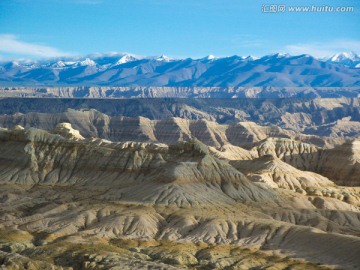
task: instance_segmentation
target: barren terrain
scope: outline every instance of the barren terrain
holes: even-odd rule
[[[355,269],[359,266],[360,236],[359,142],[354,140],[330,149],[320,147],[291,138],[273,137],[255,124],[251,124],[251,132],[265,135],[257,140],[248,142],[246,148],[224,141],[220,144],[207,145],[196,138],[183,138],[166,143],[154,142],[117,142],[96,138],[87,138],[69,124],[61,123],[49,132],[34,128],[13,127],[0,129],[0,234],[1,264],[8,269],[227,269]]]

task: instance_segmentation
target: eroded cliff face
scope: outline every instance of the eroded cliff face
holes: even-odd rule
[[[41,130],[32,129],[2,130],[0,134],[1,143],[0,152],[4,154],[2,158],[1,182],[6,183],[22,184],[31,186],[36,184],[55,185],[53,184],[66,186],[76,184],[106,188],[117,187],[119,199],[129,196],[127,200],[140,200],[175,204],[179,206],[196,204],[200,203],[209,196],[199,197],[195,193],[205,193],[201,190],[201,186],[208,186],[207,191],[214,196],[220,196],[219,200],[229,201],[236,200],[260,200],[272,196],[271,192],[252,183],[242,174],[227,163],[212,156],[206,146],[198,141],[180,142],[169,147],[165,145],[129,142],[123,143],[116,143],[100,140],[67,140],[63,137],[51,134]],[[9,155],[11,150],[17,155]]]
[[[349,98],[354,97],[358,97],[360,92],[359,87],[299,87],[295,86],[291,87],[276,87],[272,86],[264,87],[210,87],[202,86],[194,87],[148,86],[102,86],[82,86],[36,87],[26,86],[22,87],[11,86],[7,87],[0,87],[0,97],[38,97],[77,98],[262,98],[266,99],[283,98],[339,98],[344,97]]]
[[[255,144],[254,151],[258,152],[259,156],[271,155],[278,158],[295,167],[301,170],[317,171],[322,153],[323,149],[312,144],[301,142],[301,141],[283,138],[267,138],[262,141]]]
[[[306,194],[306,189],[328,186],[332,186],[333,182],[326,178],[318,174],[306,171],[301,171],[284,162],[272,155],[264,155],[259,158],[252,160],[239,160],[232,162],[233,166],[244,173],[255,182],[263,182],[272,187],[277,188],[281,188],[293,190],[297,192]]]
[[[355,140],[343,144],[332,149],[324,150],[324,154],[322,156],[320,167],[318,171],[324,175],[330,177],[340,185],[359,186],[360,184],[360,140]]]
[[[251,150],[258,153],[259,156],[263,156],[270,155],[280,159],[298,169],[316,172],[327,177],[333,181],[340,185],[355,186],[359,186],[360,181],[359,172],[360,161],[359,140],[354,140],[350,141],[331,149],[326,149],[307,143],[290,139],[276,138],[268,138],[256,144]]]
[[[339,146],[347,151],[327,150],[287,138],[267,138],[246,149],[229,144],[210,147],[196,139],[169,144],[138,142],[115,142],[94,138],[81,138],[81,133],[68,124],[61,124],[51,133],[40,129],[16,127],[0,130],[0,234],[0,258],[6,267],[54,269],[54,268],[93,269],[99,268],[112,269],[157,268],[161,269],[200,268],[205,267],[218,269],[263,267],[303,269],[334,268],[351,269],[359,265],[360,191],[357,187],[340,187],[323,175],[304,170],[311,169],[318,170],[331,161],[332,153],[352,153],[351,162],[358,162],[357,142]],[[194,127],[186,120],[171,120],[170,125],[166,123],[163,137],[172,136],[174,127],[183,126],[177,131],[184,138]],[[201,136],[212,138],[226,133],[218,129],[217,133],[207,133]],[[146,133],[149,137],[158,135],[149,131],[154,130],[150,124]],[[205,127],[209,124],[202,122]]]
[[[320,146],[331,147],[344,141],[345,137],[321,137],[314,135],[308,135],[274,126],[261,126],[253,122],[239,122],[227,124],[219,124],[213,121],[203,119],[199,120],[191,120],[180,118],[170,118],[163,120],[153,120],[143,117],[130,117],[118,116],[110,117],[95,110],[83,111],[76,111],[70,109],[63,113],[57,114],[30,113],[25,115],[17,114],[10,116],[6,115],[0,116],[0,122],[3,127],[11,127],[17,125],[40,128],[49,131],[56,129],[59,124],[67,121],[82,134],[85,138],[101,138],[113,141],[120,142],[132,140],[140,142],[157,142],[171,144],[180,141],[186,141],[195,138],[199,140],[207,145],[216,147],[228,144],[250,148],[255,142],[259,142],[269,137],[296,139]]]
[[[170,119],[166,121],[153,121],[141,117],[136,119],[130,118],[120,118],[121,124],[117,126],[111,134],[118,136],[124,141],[129,141],[133,138],[145,145],[154,145],[158,142],[168,144],[183,143],[187,141],[197,141],[213,147],[214,151],[210,152],[217,158],[231,160],[238,158],[243,159],[249,159],[270,155],[298,169],[319,173],[342,185],[356,186],[360,183],[358,173],[359,161],[358,140],[345,143],[332,149],[326,149],[312,144],[299,141],[294,139],[303,137],[292,132],[275,127],[262,127],[250,122],[243,122],[227,126],[201,120],[197,121],[191,121],[183,119]],[[51,131],[69,139],[84,140],[82,134],[68,123],[60,123]],[[50,135],[38,135],[47,133],[41,130],[35,135],[34,129],[23,130],[21,126],[3,132],[4,141],[9,139],[7,132],[16,134],[26,141],[26,136],[49,136],[49,141],[56,140]],[[107,144],[114,148],[114,143],[101,139],[88,138],[84,141]],[[28,144],[26,149],[30,155],[33,150],[33,144]],[[58,155],[72,155],[65,152],[58,152]],[[117,144],[120,148],[126,142]],[[7,152],[7,144],[2,151]],[[248,150],[241,148],[236,146],[245,146]],[[40,166],[47,168],[48,164]],[[94,155],[92,154],[83,153],[83,155]],[[70,159],[68,162],[77,163]],[[84,146],[80,143],[76,147]],[[36,163],[34,167],[40,167]],[[36,143],[42,145],[41,141]],[[66,167],[71,168],[71,164]],[[45,152],[44,156],[49,155]],[[49,176],[40,176],[44,178]]]
[[[27,127],[36,127],[51,131],[60,123],[67,120],[86,137],[98,137],[115,141],[127,141],[131,140],[143,142],[149,142],[174,143],[178,141],[185,141],[192,138],[196,138],[206,144],[213,146],[219,146],[227,143],[231,143],[235,145],[244,145],[259,141],[271,136],[275,136],[293,138],[297,136],[295,132],[288,131],[274,126],[268,127],[262,127],[252,122],[242,122],[225,125],[203,119],[199,120],[191,120],[180,118],[171,118],[163,120],[153,120],[143,117],[130,117],[118,116],[110,117],[95,110],[83,111],[78,111],[69,109],[66,112],[54,115],[38,113],[30,113],[26,115],[18,114],[11,116],[4,115],[0,117],[3,126],[21,125]],[[309,140],[313,137],[309,136]]]
[[[153,99],[134,100],[64,99],[0,99],[0,127],[11,127],[18,125],[25,127],[33,127],[51,131],[60,123],[65,122],[71,123],[73,127],[81,132],[82,136],[100,138],[116,141],[123,141],[134,140],[144,142],[156,142],[171,143],[191,138],[196,138],[208,145],[219,146],[229,143],[240,146],[260,141],[270,136],[276,137],[296,139],[323,147],[331,148],[341,144],[350,139],[358,139],[360,131],[359,99],[352,99],[341,98],[337,99],[282,99],[278,100],[248,99],[227,100],[221,99]]]

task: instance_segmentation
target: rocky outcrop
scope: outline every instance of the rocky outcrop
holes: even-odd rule
[[[301,169],[299,170],[317,171],[321,157],[322,153],[322,148],[317,147],[314,145],[290,139],[282,138],[268,138],[256,144],[252,150],[257,151],[259,156],[271,155],[280,159],[296,168]]]
[[[77,130],[73,129],[70,123],[58,123],[52,132],[54,134],[58,134],[64,137],[65,138],[70,139],[81,140],[85,138],[80,134],[81,133]]]
[[[323,149],[310,144],[292,140],[290,139],[272,138],[268,138],[263,141],[256,144],[252,151],[257,151],[259,157],[269,155],[278,158],[296,168],[303,170],[312,171],[327,177],[333,181],[340,185],[358,186],[360,179],[359,175],[360,164],[359,141],[357,140],[345,143],[332,149]]]
[[[227,139],[231,144],[241,146],[251,146],[254,142],[258,142],[263,140],[269,137],[274,137],[295,138],[296,134],[293,132],[285,130],[275,126],[260,126],[253,122],[238,122],[240,123],[230,125],[226,130]]]
[[[254,182],[262,182],[274,188],[283,188],[306,194],[306,189],[320,187],[334,186],[334,183],[325,177],[315,173],[306,171],[301,171],[282,161],[278,158],[271,155],[263,155],[262,157],[251,160],[239,160],[231,163],[234,167],[243,172]]]
[[[343,144],[332,149],[324,150],[320,160],[319,165],[318,172],[333,179],[340,185],[359,186],[360,184],[360,140],[355,140]]]

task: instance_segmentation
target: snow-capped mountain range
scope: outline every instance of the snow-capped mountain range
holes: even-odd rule
[[[329,57],[323,59],[328,62],[339,63],[348,66],[353,67],[360,68],[360,56],[353,52],[341,52]]]
[[[332,56],[320,59],[307,55],[292,56],[287,54],[274,54],[257,57],[250,56],[244,57],[235,55],[230,57],[217,57],[213,55],[197,59],[188,58],[184,59],[175,59],[164,55],[152,57],[144,57],[132,54],[123,53],[95,54],[84,57],[71,57],[41,60],[23,60],[4,62],[0,62],[0,86],[35,86],[44,85],[59,86],[63,85],[106,86],[220,86],[224,87],[235,86],[287,86],[291,87],[304,86],[334,86],[338,87],[345,86],[360,86],[360,56],[353,52],[339,53]]]

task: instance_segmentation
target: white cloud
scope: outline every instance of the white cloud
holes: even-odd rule
[[[29,56],[46,57],[52,57],[67,56],[71,54],[62,51],[53,47],[25,42],[18,39],[17,36],[9,34],[0,34],[0,52],[10,54],[25,55]]]
[[[244,34],[242,35],[236,35],[231,41],[234,45],[235,47],[242,48],[246,48],[263,47],[266,45],[267,41],[264,39],[259,38],[256,36]]]
[[[353,51],[360,54],[360,40],[333,40],[335,41],[325,42],[304,43],[288,45],[285,47],[285,51],[292,55],[309,54],[318,57],[324,57],[332,55],[341,52]]]

